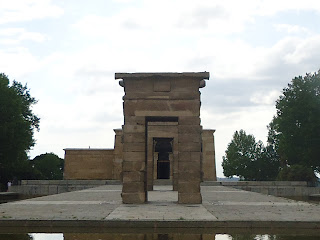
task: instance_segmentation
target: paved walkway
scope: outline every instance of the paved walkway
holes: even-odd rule
[[[18,227],[48,227],[62,228],[75,227],[103,227],[107,229],[136,228],[241,228],[245,227],[256,228],[311,229],[320,231],[320,205],[301,202],[220,186],[205,186],[201,187],[203,199],[203,204],[177,204],[177,192],[173,191],[171,186],[155,186],[155,191],[149,192],[149,203],[139,205],[121,204],[121,186],[107,185],[90,189],[8,203],[0,205],[0,228]]]

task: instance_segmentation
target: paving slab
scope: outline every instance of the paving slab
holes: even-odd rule
[[[171,203],[164,204],[162,203],[160,204],[132,205],[124,205],[120,206],[114,210],[111,214],[109,214],[106,220],[122,220],[126,221],[130,220],[149,221],[147,220],[160,221],[174,221],[172,220],[181,221],[207,221],[216,220],[217,218],[212,215],[208,210],[201,205],[190,205],[184,206]]]
[[[122,204],[121,197],[121,185],[107,185],[90,189],[36,198],[3,204],[0,205],[0,228],[17,227],[48,227],[53,228],[94,227],[113,230],[124,228],[158,228],[200,228],[204,229],[229,228],[278,228],[301,229],[312,229],[320,232],[320,205],[311,203],[297,201],[221,186],[202,186],[201,191],[203,199],[203,204],[177,204],[178,196],[177,192],[172,190],[172,186],[155,186],[153,191],[148,192],[149,203],[143,204]]]

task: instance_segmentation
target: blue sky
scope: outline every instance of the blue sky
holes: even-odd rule
[[[0,0],[0,71],[8,75],[11,80],[27,83],[32,95],[39,100],[33,111],[41,118],[40,131],[35,134],[38,143],[30,152],[30,157],[47,152],[53,152],[63,157],[63,148],[73,147],[112,148],[114,137],[113,129],[123,125],[122,106],[123,90],[114,79],[114,72],[159,72],[208,71],[211,77],[206,88],[201,89],[202,104],[201,115],[203,128],[215,129],[217,174],[223,176],[221,165],[222,157],[235,131],[242,129],[255,136],[257,140],[266,141],[267,131],[266,127],[275,113],[274,103],[283,89],[294,76],[317,71],[320,67],[320,2],[316,0],[295,1],[229,0],[224,1],[206,0],[193,1],[189,0],[138,1],[130,0],[94,0],[90,1],[74,0],[63,1],[59,0]]]

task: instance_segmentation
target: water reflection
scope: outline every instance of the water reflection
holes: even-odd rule
[[[63,240],[64,238],[63,234],[61,233],[34,233],[29,235],[32,236],[32,240]]]
[[[279,234],[275,235],[263,234],[265,235],[247,234],[192,234],[176,233],[162,234],[149,233],[145,234],[139,233],[140,234],[130,233],[123,234],[113,233],[67,233],[61,234],[53,233],[31,233],[29,234],[0,234],[0,240],[115,240],[181,240],[311,240],[315,240],[320,239],[320,236],[296,235],[283,235]]]

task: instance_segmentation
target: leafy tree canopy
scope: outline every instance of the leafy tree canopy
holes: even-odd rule
[[[280,157],[283,167],[286,167],[292,165],[297,165],[309,167],[315,171],[320,172],[320,88],[320,70],[316,73],[312,74],[307,74],[303,78],[302,76],[296,77],[283,90],[282,94],[276,102],[277,113],[268,127],[269,129],[268,142],[275,147]]]
[[[279,173],[277,179],[277,180],[284,181],[307,181],[311,183],[315,183],[317,180],[317,179],[312,169],[308,167],[300,165],[295,164],[287,167],[284,167]]]
[[[64,161],[56,155],[53,153],[45,153],[47,154],[42,154],[36,157],[31,161],[32,166],[34,170],[34,177],[35,179],[44,180],[58,180],[63,179],[63,171]]]
[[[39,123],[40,119],[32,112],[32,107],[37,101],[31,96],[26,84],[24,87],[20,82],[13,81],[11,86],[8,77],[4,74],[0,72],[0,183],[2,187],[6,185],[7,181],[11,180],[15,177],[19,178],[17,170],[21,164],[26,164],[23,162],[28,160],[27,156],[27,152],[35,143],[34,135],[34,130],[39,130]]]
[[[224,170],[224,176],[231,177],[235,175],[240,177],[241,180],[259,180],[257,181],[266,180],[274,180],[278,174],[279,168],[279,163],[274,150],[272,146],[264,147],[261,141],[256,142],[254,135],[247,135],[243,129],[234,133],[232,141],[228,145],[227,149],[224,156],[222,165]]]

